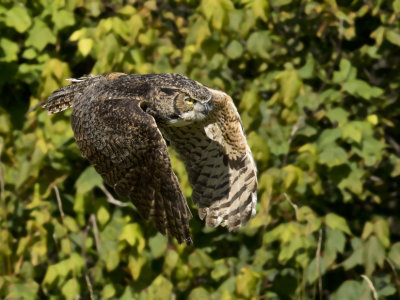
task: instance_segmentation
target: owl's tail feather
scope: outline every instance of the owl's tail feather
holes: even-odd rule
[[[138,188],[133,190],[129,195],[135,205],[144,219],[150,219],[158,230],[164,235],[175,237],[179,243],[185,243],[188,245],[193,245],[189,227],[189,220],[193,217],[187,204],[186,199],[180,189],[175,173],[154,176],[158,179],[152,181],[157,187],[150,185],[146,178],[141,178],[137,186]]]
[[[84,77],[77,79],[66,79],[74,83],[61,88],[53,92],[42,106],[44,108],[51,114],[57,113],[65,110],[73,106],[74,104],[75,97],[88,85],[85,80],[92,77]]]
[[[189,221],[192,217],[192,216],[185,197],[181,191],[178,180],[175,174],[170,174],[173,176],[165,182],[161,182],[161,187],[156,196],[156,202],[162,203],[160,208],[163,213],[163,221],[166,228],[167,234],[177,239],[180,244],[184,242],[188,245],[192,245],[193,243],[190,232],[189,225]],[[170,183],[172,178],[173,184]]]

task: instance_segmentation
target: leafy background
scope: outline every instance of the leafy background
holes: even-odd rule
[[[382,299],[398,299],[400,292],[400,179],[399,85],[400,79],[400,1],[288,0],[210,0],[149,1],[51,0],[19,1],[1,0],[0,6],[0,298],[12,299],[251,299],[374,299],[374,292]],[[41,109],[33,109],[53,91],[66,84],[66,78],[113,71],[132,73],[154,73],[177,72],[231,94],[238,107],[259,171],[259,199],[256,216],[238,233],[229,233],[224,229],[205,229],[192,206],[195,217],[191,222],[195,246],[190,248],[163,237],[149,224],[141,220],[133,207],[112,204],[113,194],[109,194],[94,171],[79,154],[69,122],[70,111],[50,117]],[[173,164],[189,202],[191,191],[182,163],[173,154]]]

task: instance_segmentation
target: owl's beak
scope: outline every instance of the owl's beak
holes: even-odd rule
[[[212,100],[209,101],[205,103],[196,102],[196,110],[201,113],[205,115],[209,115],[207,114],[212,110],[213,106],[212,104]]]

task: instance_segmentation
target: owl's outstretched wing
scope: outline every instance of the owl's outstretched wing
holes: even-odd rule
[[[71,122],[76,141],[83,156],[87,158],[108,185],[112,186],[118,194],[129,197],[137,208],[143,218],[152,220],[156,227],[161,233],[173,236],[181,243],[192,244],[189,227],[189,220],[192,216],[180,187],[178,180],[172,169],[170,159],[165,142],[159,130],[153,117],[143,111],[139,99],[135,98],[121,98],[109,96],[103,98],[98,86],[90,86],[91,82],[85,83],[86,89],[79,94],[69,95],[77,90],[74,84],[55,92],[49,99],[46,107],[50,113],[64,109],[62,98],[65,97],[69,98],[74,97],[74,108],[71,118]],[[99,79],[94,77],[93,81]]]
[[[162,131],[185,164],[188,172],[190,182],[193,187],[192,199],[199,207],[199,217],[206,220],[206,225],[215,227],[219,225],[226,226],[230,231],[235,230],[244,225],[255,213],[257,185],[256,167],[242,127],[240,117],[231,98],[225,93],[210,89],[213,96],[213,109],[206,121],[181,127],[161,126]]]

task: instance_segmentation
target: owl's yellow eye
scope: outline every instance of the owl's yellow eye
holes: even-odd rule
[[[189,104],[194,104],[194,100],[192,98],[186,97],[185,100],[186,103]]]

